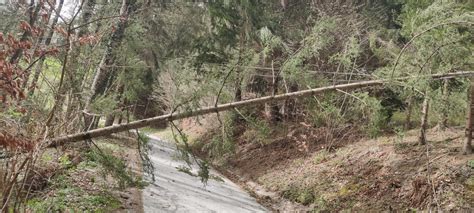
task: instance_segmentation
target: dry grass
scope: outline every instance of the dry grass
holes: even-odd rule
[[[256,178],[256,180],[270,190],[278,192],[289,199],[307,204],[309,209],[326,210],[331,211],[349,209],[359,211],[375,210],[379,211],[395,209],[399,210],[422,209],[460,211],[472,210],[474,201],[474,191],[465,184],[473,178],[474,170],[467,165],[472,156],[465,156],[460,154],[462,140],[459,136],[464,133],[459,130],[449,130],[445,132],[431,131],[428,136],[430,143],[426,146],[415,146],[416,140],[416,132],[409,132],[403,141],[397,141],[397,137],[384,137],[374,140],[363,140],[340,148],[332,152],[318,151],[306,156],[288,161],[281,161],[279,165]]]

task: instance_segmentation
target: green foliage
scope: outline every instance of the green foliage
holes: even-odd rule
[[[323,162],[328,158],[329,152],[326,150],[321,150],[319,151],[318,151],[316,155],[313,158],[313,163],[315,164],[319,164]]]
[[[178,167],[178,170],[187,173],[192,174],[191,172],[193,161],[199,168],[198,175],[191,175],[200,177],[202,184],[206,185],[208,181],[211,176],[209,173],[209,166],[207,161],[202,161],[197,158],[192,151],[188,139],[187,135],[184,133],[171,122],[173,132],[173,136],[182,160],[184,160],[187,164],[188,169],[185,169],[185,167]],[[174,132],[177,131],[177,133]]]
[[[203,149],[207,151],[212,158],[219,158],[225,156],[226,154],[230,154],[234,152],[235,146],[234,142],[227,136],[225,135],[219,134],[215,136],[214,136],[209,143],[206,143],[203,147]]]
[[[309,117],[313,125],[317,127],[325,126],[328,127],[333,127],[342,124],[346,121],[341,112],[339,108],[332,102],[331,98],[325,98],[321,100],[310,100],[307,105],[309,113]]]
[[[62,167],[64,168],[68,168],[72,163],[69,158],[68,155],[64,154],[66,155],[62,155],[59,159],[59,162]]]
[[[434,115],[429,119],[435,121],[439,121],[441,115],[446,114],[448,119],[449,125],[460,126],[465,125],[466,108],[468,100],[466,96],[469,83],[466,81],[459,81],[458,83],[450,83],[446,103],[443,99],[443,95],[442,93],[443,87],[441,84],[432,94],[432,101],[431,105],[433,109]],[[457,84],[459,85],[453,85]]]
[[[272,132],[272,126],[271,128],[267,121],[260,118],[248,117],[246,120],[248,128],[244,133],[243,136],[244,139],[253,143],[257,143],[261,145],[261,146],[268,145],[272,141],[270,137],[270,136]]]
[[[113,96],[99,96],[101,97],[97,97],[91,106],[93,112],[97,114],[108,114],[116,109],[117,103],[118,105],[116,98]]]
[[[291,57],[287,59],[285,63],[282,66],[282,75],[290,81],[294,81],[306,79],[312,79],[306,77],[307,72],[303,72],[306,68],[303,66],[305,61],[311,58],[315,57],[317,58],[320,54],[320,52],[334,42],[334,37],[329,35],[335,31],[337,24],[337,19],[333,17],[322,17],[312,28],[308,35],[302,41],[303,45],[297,52],[293,53]],[[304,83],[310,83],[309,81]]]
[[[474,160],[469,160],[468,163],[467,163],[470,168],[474,169]]]
[[[105,179],[109,174],[116,179],[120,188],[124,188],[128,186],[138,186],[140,187],[144,185],[139,178],[134,178],[133,172],[129,169],[124,160],[120,158],[113,155],[111,150],[106,148],[101,150],[94,148],[89,151],[86,155],[87,159],[98,164],[102,167],[101,173],[104,178]]]
[[[211,23],[211,32],[209,37],[196,40],[197,58],[196,56],[195,64],[199,67],[204,63],[221,63],[228,62],[230,57],[232,58],[230,50],[236,48],[243,48],[242,44],[247,45],[252,40],[256,39],[255,30],[265,26],[266,16],[262,16],[264,9],[264,1],[256,1],[242,0],[236,1],[218,0],[209,2],[207,6],[207,9]]]
[[[382,106],[380,101],[373,97],[370,97],[368,93],[359,93],[355,95],[360,99],[361,103],[362,102],[360,110],[363,112],[363,117],[368,118],[368,124],[366,128],[367,133],[371,137],[377,137],[386,126],[389,118],[386,110]]]
[[[345,51],[337,53],[331,57],[331,60],[339,63],[344,67],[347,69],[351,69],[351,68],[356,65],[354,63],[357,58],[359,58],[362,51],[361,45],[359,41],[356,37],[353,36],[349,37],[345,45],[344,50]]]
[[[60,175],[51,180],[52,188],[54,192],[53,196],[49,196],[45,199],[34,198],[27,201],[26,208],[35,212],[64,212],[74,210],[72,211],[99,212],[105,212],[117,209],[121,205],[120,201],[109,193],[104,191],[97,194],[91,194],[76,187],[72,186],[67,177],[63,175]]]
[[[153,164],[149,156],[149,152],[151,149],[150,144],[149,146],[150,139],[148,136],[141,132],[137,131],[138,135],[138,146],[139,154],[141,159],[144,172],[149,176],[151,176],[153,182],[154,180],[155,182],[155,177],[154,173],[155,169]]]
[[[218,159],[230,154],[234,153],[235,149],[235,145],[233,135],[234,127],[234,123],[237,118],[235,113],[229,113],[221,117],[222,123],[220,130],[221,130],[220,134],[216,134],[211,140],[211,141],[207,143],[203,146],[203,150],[204,150],[213,158]]]
[[[396,137],[395,143],[398,144],[402,143],[404,142],[405,134],[404,130],[400,127],[396,127],[395,129]]]
[[[313,190],[294,186],[290,186],[285,190],[283,191],[282,196],[292,201],[300,203],[304,205],[308,205],[314,202],[316,198],[316,196],[313,191]]]

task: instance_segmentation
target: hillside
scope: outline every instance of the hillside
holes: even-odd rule
[[[444,131],[430,129],[427,134],[429,141],[426,146],[417,146],[417,131],[411,131],[397,135],[382,136],[375,139],[353,136],[356,133],[345,130],[346,135],[342,135],[326,144],[325,129],[308,127],[303,124],[296,123],[285,127],[280,126],[267,137],[264,145],[252,138],[247,137],[245,132],[236,137],[235,153],[216,158],[209,158],[209,153],[201,153],[202,157],[208,158],[219,170],[239,183],[256,196],[261,203],[276,211],[290,212],[297,209],[302,212],[311,211],[383,211],[404,210],[436,211],[440,210],[468,212],[474,210],[474,157],[460,154],[463,143],[463,131],[459,128],[450,128]],[[194,141],[208,140],[209,135],[199,135],[200,124],[190,125],[194,122],[185,122]],[[198,142],[194,149],[202,151],[204,146]],[[210,122],[201,122],[204,126]]]

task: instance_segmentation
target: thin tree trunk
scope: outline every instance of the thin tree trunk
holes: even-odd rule
[[[414,99],[413,95],[411,96],[410,96],[408,100],[406,112],[405,125],[405,130],[410,130],[411,128],[411,118],[413,109]]]
[[[59,4],[57,8],[56,9],[57,13],[55,17],[53,19],[48,33],[46,39],[44,43],[45,46],[49,46],[51,43],[55,28],[59,18],[59,14],[62,10],[64,0],[59,0]],[[45,56],[42,56],[35,67],[34,75],[31,84],[30,82],[30,87],[29,96],[31,96],[34,94],[37,82],[42,71],[45,59]]]
[[[463,149],[463,153],[466,154],[470,154],[473,152],[472,143],[473,122],[474,122],[473,118],[474,114],[474,78],[471,77],[470,82],[470,86],[468,96],[469,99],[467,109],[466,133],[466,136]]]
[[[449,98],[448,100],[449,94],[449,79],[444,79],[443,83],[442,98],[442,104],[441,108],[440,119],[438,125],[439,129],[443,131],[448,127],[448,123],[449,103]]]
[[[105,127],[112,126],[115,120],[115,116],[114,114],[110,114],[106,116],[104,127],[105,125]]]
[[[82,47],[78,44],[73,44],[73,50],[70,55],[71,60],[69,64],[68,85],[68,89],[70,89],[72,95],[65,114],[64,120],[70,120],[74,116],[76,111],[82,109],[79,107],[81,104],[81,96],[82,98],[81,90],[82,92],[81,86],[87,71],[86,68],[82,67],[79,60],[81,55],[81,50],[84,50],[84,47]],[[79,29],[75,39],[78,39],[86,35],[90,32],[88,23],[92,17],[96,4],[96,0],[87,0],[84,7],[81,18],[80,25],[86,25],[80,28]]]
[[[38,2],[35,7],[35,1],[31,0],[28,11],[29,15],[29,23],[30,27],[34,27],[35,24],[38,18],[38,14],[43,4],[44,3]],[[14,64],[18,63],[23,54],[23,48],[17,48],[14,53],[10,59],[10,64]],[[32,35],[30,30],[25,30],[21,38],[20,37],[20,42],[23,42],[29,39]]]
[[[272,96],[268,96],[259,98],[224,104],[219,105],[216,107],[208,107],[181,113],[173,113],[136,121],[125,124],[102,128],[80,133],[55,138],[48,140],[52,146],[60,145],[69,142],[79,141],[102,136],[106,136],[111,134],[149,126],[175,120],[203,115],[229,110],[240,107],[255,105],[275,101],[283,101],[292,98],[299,98],[307,96],[311,96],[322,93],[340,90],[349,90],[373,86],[383,85],[385,83],[390,81],[388,80],[373,80],[371,81],[367,81],[317,88]],[[474,72],[456,72],[458,73],[440,74],[430,75],[433,79],[446,78],[450,78],[474,75]],[[399,78],[398,80],[403,80],[409,78]]]
[[[113,113],[109,113],[111,114],[106,115],[106,118],[104,126],[112,126],[115,120],[116,115],[115,112]],[[116,99],[117,103],[121,102],[122,96],[124,92],[124,87],[123,85],[119,85],[116,90],[117,94]],[[145,113],[144,113],[146,116],[146,109],[145,107]],[[120,108],[120,103],[119,106],[119,107],[116,108]]]
[[[266,103],[265,106],[265,110],[269,120],[271,123],[275,123],[279,121],[281,121],[280,107],[275,103],[271,104],[272,103]],[[280,79],[279,75],[275,72],[274,66],[274,62],[273,59],[271,63],[272,71],[272,80],[270,90],[270,94],[273,96],[277,94],[278,92],[278,88]]]
[[[429,102],[429,96],[428,91],[426,91],[423,103],[422,110],[421,122],[419,138],[418,141],[420,145],[422,145],[426,144],[426,132],[428,124]]]
[[[269,116],[269,120],[274,123],[280,121],[281,121],[281,117],[280,110],[279,106],[275,103],[271,104],[267,104],[266,108],[269,112],[268,111]],[[278,88],[279,78],[277,77],[276,76],[274,80],[272,83],[271,91],[271,95],[274,96],[278,93]]]
[[[37,51],[38,50],[45,39],[44,40],[45,31],[41,31],[40,35],[37,41],[36,42],[33,52]],[[53,12],[56,1],[52,1],[54,2],[53,6],[49,9],[47,16],[48,17],[44,20],[43,21],[46,29],[47,25],[48,26],[51,16]],[[23,90],[27,90],[27,87],[31,72],[32,71],[28,70],[25,75],[25,79],[22,86]]]
[[[235,89],[234,97],[234,101],[241,101],[242,99],[242,87],[241,85],[243,77],[241,76],[242,72],[242,64],[241,64],[245,41],[244,43],[244,31],[242,31],[240,32],[239,41],[239,51],[238,62],[237,66],[236,73],[237,78],[234,85]]]
[[[91,91],[89,95],[86,100],[85,112],[84,117],[85,126],[91,126],[90,123],[93,120],[89,113],[91,109],[91,105],[95,98],[101,95],[105,92],[107,88],[107,84],[111,78],[114,74],[110,68],[115,62],[113,51],[118,48],[124,36],[129,16],[136,8],[136,0],[123,0],[122,7],[120,13],[122,17],[119,21],[116,29],[112,34],[109,42],[106,48],[105,52],[97,70],[91,87]]]
[[[291,98],[285,101],[285,115],[286,119],[294,119],[296,116],[296,100],[292,98]],[[294,92],[298,91],[298,85],[295,83],[291,83],[289,87],[289,92]]]

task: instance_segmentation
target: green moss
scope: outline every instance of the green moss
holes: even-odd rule
[[[468,164],[468,166],[472,169],[474,169],[474,160],[469,160],[467,164]]]
[[[27,201],[26,205],[27,209],[36,212],[108,212],[114,210],[120,207],[121,203],[117,198],[107,191],[102,191],[98,193],[92,193],[75,186],[71,181],[67,175],[59,175],[52,179],[50,183],[51,185],[49,195],[45,198],[34,198]]]
[[[465,184],[469,190],[474,191],[474,176],[470,176],[465,182]]]
[[[111,194],[104,192],[103,193],[90,195],[83,191],[78,188],[73,187],[71,188],[66,188],[58,190],[54,196],[43,199],[36,198],[32,199],[27,202],[27,208],[35,212],[70,212],[73,210],[80,212],[108,212],[116,209],[120,207],[121,202]]]
[[[340,189],[338,193],[340,197],[341,196],[344,197],[356,192],[360,189],[360,185],[356,183],[357,184],[349,184],[351,183],[347,184]]]
[[[292,201],[300,203],[304,205],[308,205],[314,202],[316,197],[312,189],[302,188],[291,186],[289,187],[283,191],[283,197],[284,197]]]
[[[326,150],[322,150],[318,152],[317,153],[313,158],[313,162],[314,164],[318,164],[323,162],[327,159],[329,152]]]
[[[312,192],[306,190],[302,192],[298,195],[298,196],[296,200],[298,202],[304,204],[302,205],[307,205],[311,203],[313,203],[314,199],[314,196]]]
[[[106,193],[102,193],[102,194],[86,196],[83,200],[85,204],[89,204],[90,205],[100,207],[104,207],[97,210],[111,210],[119,208],[121,204],[119,200],[110,194]]]

